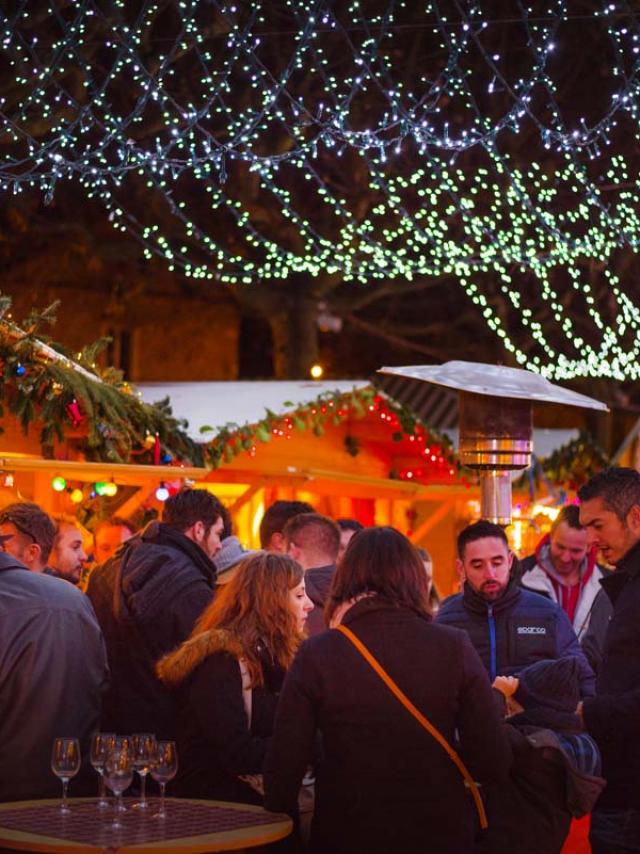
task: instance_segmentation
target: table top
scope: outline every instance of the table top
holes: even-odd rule
[[[108,852],[112,854],[152,854],[157,851],[172,854],[192,854],[239,850],[269,843],[285,837],[292,831],[292,820],[287,816],[268,812],[260,807],[217,801],[174,798],[167,798],[165,804],[166,818],[157,817],[159,799],[150,797],[148,810],[129,810],[118,817],[122,828],[112,828],[115,814],[113,807],[99,808],[95,798],[69,799],[70,814],[60,813],[60,799],[14,802],[0,805],[0,844],[14,849],[69,854]],[[136,802],[136,798],[127,798],[123,800],[127,807]]]

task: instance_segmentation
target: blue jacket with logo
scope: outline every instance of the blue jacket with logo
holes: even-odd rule
[[[539,660],[560,658],[570,655],[575,656],[580,664],[581,694],[584,698],[595,694],[595,677],[565,612],[557,605],[544,596],[519,588],[512,579],[503,594],[496,601],[488,602],[466,583],[463,593],[449,597],[441,606],[437,616],[437,622],[466,630],[492,681],[496,675],[517,675],[520,669]]]

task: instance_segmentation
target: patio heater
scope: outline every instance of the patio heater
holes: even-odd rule
[[[481,493],[481,513],[483,518],[501,525],[508,525],[511,521],[511,472],[530,466],[533,449],[533,424],[532,407],[533,401],[607,411],[607,406],[596,400],[553,384],[542,376],[526,370],[464,361],[451,361],[438,366],[383,367],[377,372],[440,385],[459,392],[459,454],[462,463],[479,472]]]

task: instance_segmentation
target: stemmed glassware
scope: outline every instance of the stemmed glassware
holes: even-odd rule
[[[98,808],[104,809],[109,806],[106,796],[106,789],[104,777],[104,767],[107,752],[110,746],[114,744],[116,737],[114,733],[95,733],[92,738],[91,744],[90,759],[92,766],[100,776],[99,797],[97,804]]]
[[[148,803],[146,799],[146,777],[150,769],[151,762],[156,752],[157,743],[155,735],[145,733],[143,734],[133,734],[132,739],[134,768],[140,777],[141,784],[140,789],[140,801],[132,806],[139,809],[144,809],[148,808]]]
[[[166,817],[165,804],[165,793],[166,785],[176,774],[178,766],[176,745],[174,741],[158,741],[155,753],[151,762],[150,771],[152,778],[159,783],[161,792],[159,810],[155,817],[164,819]]]
[[[130,738],[116,738],[107,750],[105,759],[104,772],[105,782],[115,795],[115,816],[112,827],[116,829],[122,827],[119,817],[126,809],[122,802],[122,793],[130,786],[133,779],[133,752]]]
[[[67,791],[69,780],[79,772],[81,759],[80,752],[79,740],[74,738],[59,737],[54,740],[51,759],[51,767],[53,772],[62,782],[62,787],[63,791],[60,812],[67,815],[70,811],[67,800]]]

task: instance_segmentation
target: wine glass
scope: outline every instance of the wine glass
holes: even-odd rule
[[[122,802],[122,792],[130,786],[133,779],[133,754],[130,740],[120,740],[116,738],[113,744],[107,749],[104,768],[104,775],[106,784],[112,791],[115,797],[115,817],[112,827],[119,828],[123,826],[118,820],[119,815],[127,811]]]
[[[175,776],[178,767],[176,743],[173,741],[158,741],[150,766],[150,772],[153,779],[160,784],[160,793],[161,791],[159,812],[154,816],[163,819],[166,817],[165,804],[165,794],[166,784]]]
[[[134,808],[145,809],[149,806],[146,797],[146,777],[149,772],[151,761],[156,751],[156,739],[155,735],[146,733],[144,734],[133,734],[132,740],[134,768],[140,777],[141,784],[140,789],[140,802],[133,805]]]
[[[114,744],[116,736],[112,733],[96,733],[92,736],[90,755],[90,760],[94,770],[100,775],[99,798],[96,806],[102,809],[108,807],[108,802],[106,799],[106,788],[104,778],[104,766],[107,752],[110,746]]]
[[[60,737],[54,739],[51,760],[51,768],[53,772],[62,782],[63,791],[60,812],[67,815],[70,811],[67,800],[67,791],[69,780],[77,774],[80,768],[80,748],[78,739],[74,738]]]

